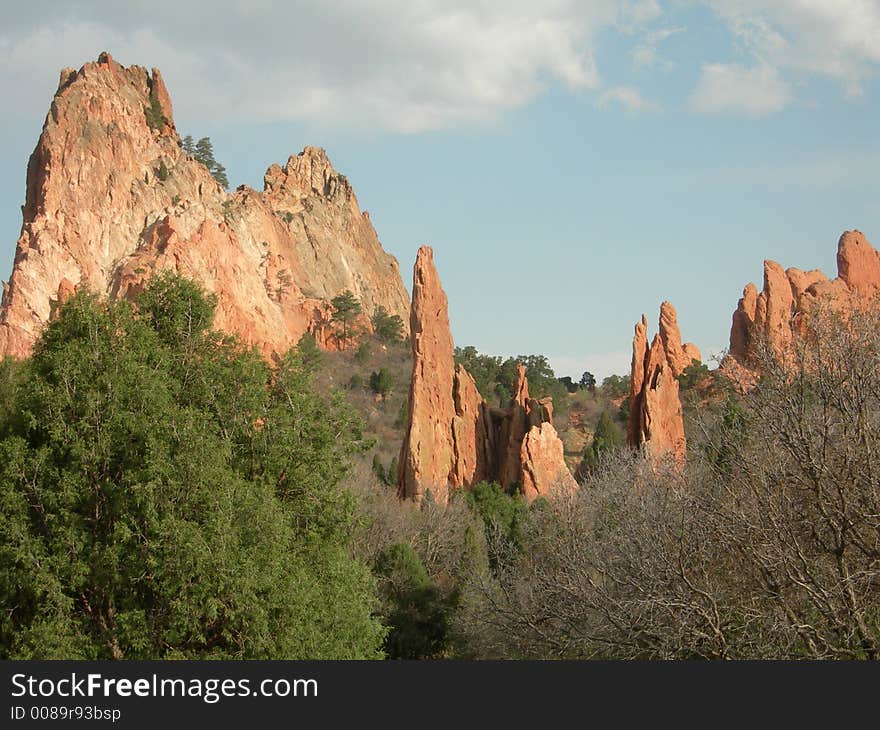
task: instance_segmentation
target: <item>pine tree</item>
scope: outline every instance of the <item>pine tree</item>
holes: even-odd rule
[[[182,142],[182,149],[189,154],[206,167],[212,176],[225,190],[229,185],[225,167],[215,160],[213,145],[209,137],[202,137],[195,144],[191,135],[187,135]]]
[[[331,303],[334,310],[331,318],[333,322],[341,324],[342,330],[340,336],[344,348],[347,341],[352,333],[352,322],[362,311],[361,304],[350,290],[346,291],[332,299]]]
[[[380,305],[375,311],[371,320],[375,335],[382,341],[390,343],[400,343],[403,339],[403,321],[399,315],[390,315],[385,308]]]
[[[0,557],[0,655],[8,659],[378,658],[385,633],[376,616],[376,586],[367,566],[351,558],[348,545],[354,524],[353,498],[338,486],[354,453],[365,451],[360,423],[340,400],[317,396],[299,359],[290,354],[274,368],[234,339],[212,331],[213,303],[196,285],[173,275],[155,276],[136,306],[80,292],[66,302],[35,346],[32,358],[21,368],[0,367]]]

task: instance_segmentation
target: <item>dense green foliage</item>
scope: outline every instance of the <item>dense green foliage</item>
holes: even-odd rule
[[[351,496],[337,487],[352,454],[361,448],[360,425],[337,397],[320,398],[311,390],[308,373],[296,350],[272,370],[257,354],[209,330],[214,304],[189,282],[167,275],[152,281],[136,309],[124,302],[108,304],[81,292],[65,303],[25,364],[0,366],[0,584],[0,655],[12,658],[363,658],[379,656],[384,631],[374,616],[375,586],[368,570],[347,552],[354,506]]]
[[[404,325],[400,315],[390,315],[385,308],[379,305],[373,315],[371,321],[373,327],[374,333],[379,340],[391,344],[398,343],[403,340],[403,331]]]
[[[679,376],[678,379],[679,384],[682,389],[690,389],[695,387],[707,379],[711,377],[711,372],[707,365],[697,360],[692,360],[691,364],[689,364]]]
[[[528,517],[528,507],[519,494],[509,495],[496,483],[481,482],[475,485],[472,490],[465,493],[466,502],[482,520],[488,533],[495,533],[518,549],[522,548],[523,542],[522,529]]]
[[[367,340],[363,340],[359,345],[354,357],[355,362],[359,365],[365,365],[369,362],[372,352],[372,348],[370,342]]]
[[[332,321],[340,326],[341,330],[337,334],[344,348],[350,338],[355,334],[353,324],[356,317],[362,313],[362,307],[359,301],[351,291],[348,290],[330,300],[334,311],[331,316]]]
[[[630,376],[611,375],[603,379],[602,388],[604,394],[612,398],[624,396],[629,394],[630,386]]]
[[[182,149],[188,154],[192,155],[195,159],[206,167],[212,176],[224,189],[228,189],[229,185],[225,167],[216,160],[214,154],[213,145],[209,137],[202,137],[196,143],[191,135],[186,135],[181,142]]]
[[[386,368],[382,368],[378,371],[372,372],[370,376],[370,387],[373,392],[378,395],[384,400],[393,390],[394,386],[394,378]]]
[[[322,364],[324,357],[323,353],[319,347],[313,334],[309,332],[305,332],[298,342],[296,348],[297,355],[303,367],[307,372],[312,373],[316,371]]]
[[[624,446],[624,435],[610,412],[606,410],[600,416],[591,441],[584,450],[583,460],[579,470],[582,473],[597,464],[602,454],[612,453]]]
[[[154,90],[150,89],[149,106],[143,108],[147,124],[153,131],[160,131],[168,124],[168,120],[163,113],[159,100]]]
[[[411,659],[442,658],[450,649],[450,615],[457,601],[457,595],[444,596],[429,576],[418,554],[410,545],[396,544],[389,547],[378,556],[374,569],[380,581],[380,593],[385,605],[386,620],[390,628],[383,648],[390,659]]]
[[[524,365],[529,385],[529,393],[533,398],[553,397],[556,407],[564,405],[567,392],[565,385],[557,379],[545,355],[522,355],[505,359],[501,357],[481,354],[474,346],[455,347],[455,362],[464,366],[474,379],[480,394],[489,401],[494,395],[500,405],[506,405],[512,396],[515,385],[517,364]]]

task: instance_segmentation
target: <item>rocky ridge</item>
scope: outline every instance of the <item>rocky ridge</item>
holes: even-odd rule
[[[839,239],[837,255],[838,276],[831,281],[821,270],[802,271],[796,268],[783,269],[781,265],[771,260],[764,260],[763,289],[759,292],[752,282],[747,285],[733,315],[730,336],[729,357],[722,367],[726,372],[743,380],[742,375],[755,367],[757,348],[765,345],[775,357],[784,357],[789,348],[802,331],[803,318],[817,307],[826,306],[843,312],[867,305],[874,301],[880,289],[880,254],[867,240],[862,231],[845,231]]]
[[[218,298],[215,326],[235,334],[267,355],[284,352],[309,330],[325,349],[338,346],[330,322],[330,298],[350,289],[364,306],[364,327],[369,329],[368,317],[380,306],[408,321],[408,297],[395,259],[383,250],[367,213],[361,211],[347,178],[335,171],[323,150],[311,147],[266,171],[263,192],[243,186],[229,195],[202,164],[182,150],[169,95],[159,71],[133,66],[125,68],[105,53],[78,71],[65,68],[36,148],[29,161],[23,221],[10,282],[4,284],[0,320],[0,356],[25,357],[62,298],[80,286],[114,297],[133,296],[154,272],[170,269],[197,280]]]

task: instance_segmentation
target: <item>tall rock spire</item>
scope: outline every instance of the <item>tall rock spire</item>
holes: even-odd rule
[[[683,464],[686,452],[686,442],[677,375],[683,371],[684,357],[695,352],[693,346],[681,346],[674,308],[667,301],[661,306],[660,329],[648,348],[647,321],[644,315],[635,327],[631,373],[630,416],[628,435],[630,446],[643,450],[650,461],[657,466],[671,459],[674,463]]]
[[[524,366],[518,365],[515,393],[506,411],[491,409],[479,393],[472,377],[461,365],[455,366],[453,342],[449,324],[447,300],[434,265],[432,249],[424,245],[419,250],[414,268],[410,327],[413,357],[408,426],[399,457],[398,493],[401,498],[421,501],[429,490],[435,502],[445,505],[453,489],[470,487],[482,481],[494,481],[506,489],[518,488],[528,501],[549,495],[558,490],[573,491],[577,484],[565,465],[562,444],[551,422],[553,402],[530,398]]]
[[[455,414],[453,387],[455,369],[453,343],[449,324],[447,300],[433,262],[433,250],[423,245],[418,252],[413,272],[413,292],[410,319],[410,325],[413,365],[409,405],[408,426],[399,461],[399,496],[420,502],[428,488],[436,502],[446,504],[453,468],[453,448],[452,425]]]

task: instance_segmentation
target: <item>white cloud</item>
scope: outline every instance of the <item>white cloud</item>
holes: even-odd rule
[[[707,64],[703,66],[700,79],[690,99],[691,108],[698,113],[709,114],[736,114],[750,116],[762,116],[782,110],[793,98],[791,90],[776,68],[765,64],[759,65],[749,68],[736,64]]]
[[[320,0],[179,2],[168,0],[68,0],[64,3],[34,0],[6,12],[0,34],[0,95],[17,100],[7,112],[31,119],[42,117],[62,66],[77,66],[107,49],[122,62],[162,67],[180,116],[232,120],[302,121],[315,124],[407,132],[416,132],[482,122],[533,102],[550,84],[605,96],[604,104],[619,103],[629,109],[644,108],[644,100],[630,93],[626,98],[603,75],[613,79],[614,69],[602,69],[597,38],[610,32],[629,38],[635,68],[673,68],[660,46],[670,35],[685,31],[673,23],[681,4],[709,6],[730,30],[741,58],[686,59],[690,63],[706,63],[695,100],[703,106],[753,114],[768,114],[790,102],[792,89],[818,74],[838,81],[849,94],[858,94],[880,61],[880,2],[873,0],[684,0],[672,4],[651,0],[423,0],[339,0],[331,4]],[[716,87],[723,81],[759,90],[756,100],[736,100]]]
[[[529,103],[553,82],[574,90],[596,90],[603,85],[593,56],[594,38],[604,28],[632,27],[656,16],[659,8],[654,1],[597,0],[588,4],[570,0],[492,2],[377,0],[369,4],[348,0],[328,4],[309,0],[279,3],[215,0],[207,13],[205,3],[151,2],[68,1],[62,13],[45,0],[33,0],[0,31],[0,91],[6,98],[19,97],[16,113],[42,115],[61,66],[80,65],[108,49],[121,63],[161,67],[179,112],[225,119],[301,120],[315,123],[414,133],[482,120]]]
[[[635,46],[631,53],[633,60],[633,65],[638,69],[660,66],[667,69],[674,67],[672,62],[659,56],[658,49],[659,44],[672,36],[686,31],[686,27],[679,26],[658,29],[649,31],[644,34],[642,41]]]
[[[600,108],[607,108],[614,104],[620,105],[630,112],[649,111],[657,108],[656,104],[644,98],[638,90],[632,87],[624,86],[609,88],[599,96],[597,103]]]
[[[880,45],[876,40],[880,33],[880,3],[874,0],[764,0],[698,0],[703,4],[710,6],[730,28],[742,50],[759,61],[793,74],[826,76],[839,81],[850,95],[860,93],[863,81],[876,72],[876,66],[880,61]]]

